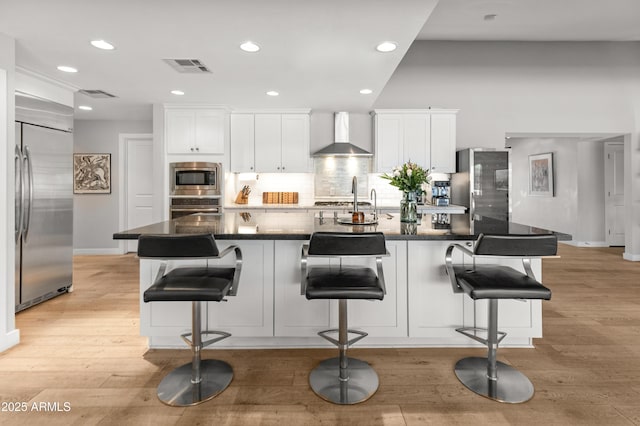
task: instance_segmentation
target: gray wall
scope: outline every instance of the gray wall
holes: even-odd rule
[[[605,42],[557,43],[511,42],[462,42],[418,41],[413,44],[374,104],[374,108],[422,108],[426,107],[459,108],[457,127],[457,149],[472,147],[503,148],[506,133],[525,135],[542,134],[566,135],[587,134],[629,134],[625,144],[625,184],[632,190],[627,192],[627,245],[625,255],[640,260],[640,224],[637,220],[640,204],[634,201],[640,197],[640,122],[636,120],[640,112],[640,42],[612,43]],[[534,203],[527,213],[534,217],[546,217],[545,203]],[[582,199],[589,190],[579,192],[577,177],[572,190],[578,194],[578,206],[590,205],[593,201]],[[554,229],[567,226],[560,216],[545,226]],[[575,151],[592,162],[592,151]],[[521,206],[513,206],[514,218],[520,213]],[[600,221],[598,213],[588,221]]]
[[[74,194],[74,250],[78,253],[110,253],[118,248],[118,242],[112,239],[112,234],[119,231],[119,196],[122,186],[118,179],[119,151],[119,135],[123,133],[152,133],[152,121],[147,121],[75,120],[74,125],[74,153],[110,153],[112,170],[111,183],[112,190],[111,194]]]
[[[511,139],[512,187],[511,195],[513,208],[512,221],[543,228],[549,228],[571,234],[575,243],[582,245],[605,244],[604,187],[604,145],[603,141],[585,140],[578,138],[524,138],[516,140]],[[528,195],[529,172],[528,156],[548,152],[553,152],[555,197],[536,197]]]

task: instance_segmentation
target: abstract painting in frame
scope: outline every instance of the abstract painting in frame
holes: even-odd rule
[[[111,194],[111,154],[73,154],[74,194]]]
[[[529,195],[536,196],[541,196],[554,197],[554,192],[553,158],[553,153],[542,153],[544,154],[529,155]]]

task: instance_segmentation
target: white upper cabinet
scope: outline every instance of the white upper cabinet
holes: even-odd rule
[[[281,172],[281,153],[282,149],[281,144],[282,133],[281,118],[281,114],[256,114],[255,119],[255,148],[256,172],[265,172],[270,173],[277,172]]]
[[[281,172],[300,173],[306,173],[310,171],[310,155],[309,151],[310,131],[309,113],[232,113],[231,118],[231,172],[248,172],[277,173]]]
[[[218,109],[192,108],[184,108],[166,108],[165,113],[165,127],[167,154],[224,154],[226,111]]]
[[[392,168],[409,161],[438,172],[447,173],[455,173],[455,165],[456,135],[455,131],[457,110],[374,110],[374,123],[375,151],[377,172],[390,172]]]
[[[281,137],[282,146],[281,153],[281,171],[293,173],[304,173],[309,172],[310,156],[310,122],[308,114],[283,114],[281,118],[281,126],[282,124]]]
[[[450,173],[456,173],[456,112],[444,111],[442,112],[435,112],[431,114],[431,170],[435,172]]]
[[[254,114],[231,114],[230,121],[230,136],[231,142],[230,147],[231,172],[255,172],[254,127]]]

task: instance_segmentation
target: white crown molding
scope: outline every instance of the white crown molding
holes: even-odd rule
[[[44,75],[28,69],[20,66],[16,66],[15,69],[17,73],[21,73],[37,79],[47,83],[52,84],[67,90],[74,91],[78,91],[82,88],[65,82],[60,81]]]

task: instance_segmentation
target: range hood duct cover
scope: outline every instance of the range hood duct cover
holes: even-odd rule
[[[314,153],[313,156],[372,156],[373,154],[349,142],[349,116],[348,112],[336,112],[334,118],[335,128],[334,139],[334,143]]]

